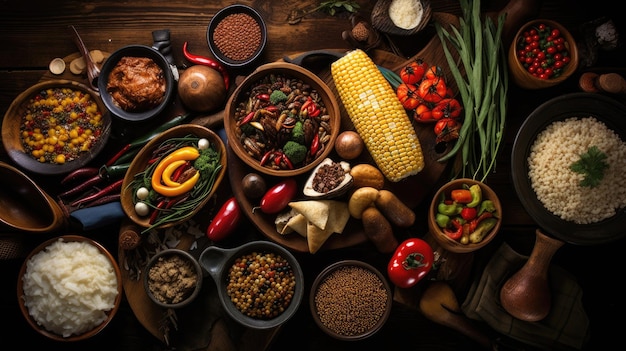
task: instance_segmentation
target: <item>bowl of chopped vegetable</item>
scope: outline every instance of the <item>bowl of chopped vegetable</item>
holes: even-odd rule
[[[458,253],[465,253],[477,250],[485,246],[494,239],[500,228],[502,220],[502,208],[501,203],[497,195],[489,186],[482,182],[467,178],[460,178],[448,182],[439,188],[433,198],[429,207],[428,218],[428,224],[430,235],[446,250]]]
[[[270,176],[290,177],[309,172],[330,154],[340,130],[340,112],[338,102],[331,90],[317,75],[302,67],[288,62],[275,62],[260,66],[241,83],[227,101],[224,120],[225,130],[229,141],[228,145],[241,160],[257,171]]]
[[[52,80],[35,84],[27,89],[14,99],[4,116],[2,124],[2,141],[9,158],[22,169],[39,174],[51,175],[67,173],[84,166],[96,157],[107,143],[111,130],[111,120],[110,115],[99,97],[84,84],[69,80]]]
[[[124,177],[121,195],[121,205],[127,216],[135,223],[145,228],[144,232],[157,228],[169,227],[180,223],[192,217],[201,210],[217,189],[225,175],[227,165],[225,144],[215,132],[203,126],[191,124],[184,124],[169,129],[148,142],[133,159]]]
[[[565,81],[577,70],[579,61],[577,45],[571,33],[560,23],[546,19],[536,19],[523,24],[516,34],[509,48],[508,57],[509,70],[513,81],[519,86],[526,89],[540,89],[554,86]]]

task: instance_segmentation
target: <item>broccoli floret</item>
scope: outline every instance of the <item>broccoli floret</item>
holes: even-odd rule
[[[193,165],[195,169],[199,171],[202,177],[210,177],[215,171],[220,164],[219,162],[220,156],[218,152],[212,148],[207,148],[199,150],[200,154],[198,158],[196,158]]]
[[[244,123],[246,124],[243,124],[239,127],[242,133],[246,135],[252,135],[256,133],[257,129],[249,123]]]
[[[297,142],[293,141],[287,141],[283,147],[283,152],[289,159],[293,165],[299,164],[305,160],[308,149],[307,147]]]
[[[270,98],[270,102],[275,105],[279,103],[287,100],[287,95],[283,92],[279,90],[275,90],[271,93]]]
[[[300,144],[304,144],[305,140],[304,135],[304,125],[301,121],[297,121],[296,123],[292,129],[291,134],[291,140],[292,140]]]

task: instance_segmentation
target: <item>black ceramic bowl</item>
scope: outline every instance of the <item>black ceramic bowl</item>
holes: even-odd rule
[[[249,65],[257,60],[264,50],[267,40],[267,30],[265,22],[261,15],[253,8],[249,6],[240,4],[235,4],[226,7],[217,12],[212,18],[208,26],[207,33],[207,39],[210,50],[217,60],[226,66],[232,68],[241,68]],[[215,38],[216,29],[220,32],[225,23],[223,22],[228,16],[239,14],[247,15],[246,20],[251,17],[258,26],[252,25],[242,29],[232,27],[233,30],[227,30],[223,32],[224,42],[228,43],[227,49],[220,49],[220,45],[216,42]],[[258,34],[258,40],[252,48],[248,43],[248,38]],[[240,57],[236,57],[228,53],[238,51],[247,54]],[[247,33],[254,33],[245,38],[239,37]]]
[[[170,65],[165,57],[158,51],[151,47],[143,45],[130,45],[121,48],[111,54],[104,63],[101,69],[98,79],[98,87],[103,102],[107,109],[115,116],[123,120],[133,122],[148,120],[160,114],[168,105],[174,95],[175,89],[175,82]],[[155,107],[149,110],[133,112],[126,111],[118,106],[112,97],[107,91],[107,87],[110,74],[122,57],[144,57],[152,59],[163,71],[166,86],[165,95],[161,103]]]
[[[622,208],[614,216],[598,222],[587,224],[577,224],[573,222],[564,220],[548,211],[537,197],[532,187],[529,172],[528,158],[531,148],[539,133],[555,121],[560,121],[573,117],[594,117],[619,135],[622,140],[626,140],[626,107],[613,99],[599,94],[587,93],[571,93],[550,100],[537,107],[526,119],[517,133],[514,143],[511,159],[513,185],[522,204],[528,213],[544,231],[566,242],[581,245],[601,244],[613,241],[626,236],[626,209]]]
[[[304,293],[304,279],[302,270],[297,260],[288,250],[277,244],[266,241],[252,241],[236,248],[228,249],[211,246],[205,249],[201,254],[199,260],[201,266],[213,279],[216,283],[219,297],[225,310],[234,320],[247,327],[254,329],[267,329],[276,327],[282,325],[296,313],[302,300]],[[262,255],[272,253],[285,259],[293,272],[295,283],[295,289],[291,301],[284,311],[278,315],[272,318],[254,318],[242,312],[232,301],[228,294],[229,271],[237,259],[253,252],[256,252]]]

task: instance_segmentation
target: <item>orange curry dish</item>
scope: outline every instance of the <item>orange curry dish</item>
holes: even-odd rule
[[[143,57],[122,57],[115,67],[111,70],[107,86],[107,91],[118,106],[128,112],[142,112],[153,108],[160,104],[164,98],[166,89],[164,72],[152,59]]]

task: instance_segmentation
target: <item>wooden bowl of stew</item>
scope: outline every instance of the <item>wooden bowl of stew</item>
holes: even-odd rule
[[[317,75],[302,67],[288,62],[275,62],[260,66],[239,85],[227,102],[225,110],[224,123],[229,146],[242,161],[255,170],[266,175],[280,177],[293,177],[310,171],[331,153],[340,130],[340,113],[338,101],[328,86]]]

